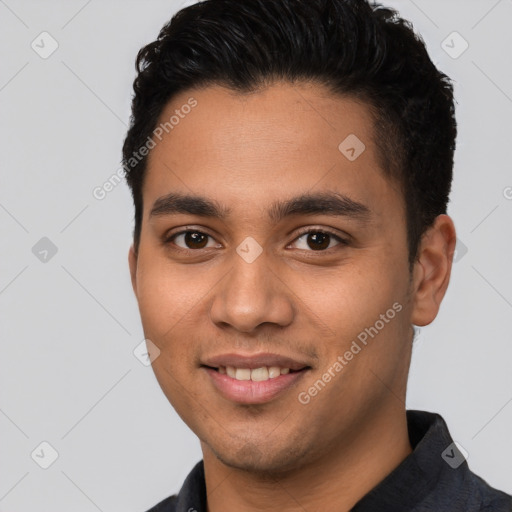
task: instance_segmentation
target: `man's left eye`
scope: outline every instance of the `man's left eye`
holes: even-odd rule
[[[297,248],[305,250],[311,249],[314,251],[323,251],[332,247],[330,243],[337,240],[338,244],[347,245],[347,241],[331,232],[318,230],[312,230],[300,235],[296,240],[303,246]]]

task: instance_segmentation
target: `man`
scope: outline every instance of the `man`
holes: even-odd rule
[[[131,277],[155,374],[171,405],[200,439],[203,458],[190,473],[180,492],[156,505],[151,511],[253,511],[330,510],[343,511],[510,511],[512,499],[472,473],[439,414],[405,410],[405,399],[414,328],[434,321],[449,282],[456,237],[454,225],[446,210],[451,185],[456,129],[451,81],[434,67],[419,36],[393,11],[358,0],[208,0],[181,10],[161,31],[157,40],[138,52],[132,122],[123,149],[124,166],[135,204],[134,242],[129,253]]]

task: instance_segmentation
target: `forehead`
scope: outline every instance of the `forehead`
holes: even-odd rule
[[[373,121],[369,108],[351,98],[333,95],[320,85],[280,83],[256,92],[242,94],[219,86],[188,90],[176,96],[166,105],[159,119],[160,135],[152,138],[156,144],[149,154],[144,189],[144,206],[146,218],[157,198],[174,191],[184,194],[207,196],[220,202],[247,210],[253,205],[258,208],[280,197],[301,195],[307,192],[335,191],[367,205],[378,213],[385,207],[384,203],[395,202],[397,210],[401,208],[401,198],[380,168],[374,142]]]

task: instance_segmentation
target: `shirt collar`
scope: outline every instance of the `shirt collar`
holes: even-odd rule
[[[360,500],[353,508],[352,512],[368,512],[372,511],[389,512],[397,512],[397,510],[412,510],[414,506],[422,502],[426,496],[434,490],[439,482],[443,480],[447,483],[464,475],[469,469],[465,459],[459,466],[459,471],[455,473],[443,457],[443,453],[448,449],[448,455],[458,453],[444,420],[439,414],[424,411],[406,410],[410,444],[413,450],[390,474]]]

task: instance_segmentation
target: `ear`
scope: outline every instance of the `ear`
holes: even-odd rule
[[[130,247],[128,257],[130,273],[132,286],[135,296],[137,297],[137,285],[136,281],[137,263],[137,257],[133,243]]]
[[[422,238],[413,272],[413,306],[411,323],[421,327],[430,324],[436,317],[449,283],[456,242],[456,234],[453,220],[447,215],[443,214],[436,217],[434,224],[426,231]]]

